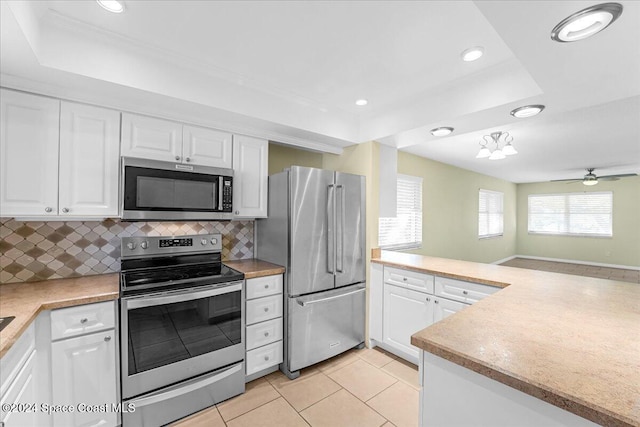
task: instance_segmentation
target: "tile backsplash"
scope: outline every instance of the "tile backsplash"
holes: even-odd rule
[[[2,217],[0,224],[0,283],[24,282],[116,272],[120,271],[120,238],[131,236],[174,236],[194,234],[221,233],[223,238],[222,259],[227,260],[253,258],[254,221],[196,222],[126,222],[115,219],[107,219],[103,221],[31,222],[24,222]]]

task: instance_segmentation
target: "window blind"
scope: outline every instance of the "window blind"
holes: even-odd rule
[[[561,235],[593,236],[612,236],[613,192],[588,192],[584,193],[572,193],[528,195],[528,229],[529,233]]]
[[[479,197],[478,234],[480,238],[494,237],[503,235],[504,225],[504,218],[503,207],[504,193],[481,189],[479,191]]]
[[[394,218],[379,218],[379,247],[386,249],[402,249],[417,248],[421,246],[422,240],[422,178],[411,176],[397,174],[397,216]]]

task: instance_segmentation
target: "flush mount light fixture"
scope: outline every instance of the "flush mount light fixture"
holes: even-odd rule
[[[452,133],[454,129],[455,128],[449,127],[437,127],[439,128],[435,128],[430,131],[432,135],[440,137],[441,136],[446,136]]]
[[[511,115],[517,118],[526,118],[534,116],[540,113],[545,109],[545,105],[526,105],[528,106],[523,106],[515,109],[510,112]]]
[[[468,62],[474,61],[478,59],[482,56],[484,52],[484,48],[481,46],[474,46],[476,47],[469,48],[463,51],[461,54],[463,61]]]
[[[115,13],[122,13],[124,10],[124,5],[121,1],[113,0],[97,0],[97,2],[101,7],[110,12]]]
[[[368,100],[364,99],[359,99],[355,101],[355,104],[358,106],[366,106],[368,104]]]
[[[616,20],[621,14],[624,7],[618,3],[604,3],[589,7],[573,14],[562,21],[554,27],[551,33],[551,38],[556,41],[561,42],[572,42],[584,39],[593,35],[603,30]]]
[[[498,160],[506,158],[506,156],[514,155],[518,153],[516,149],[512,145],[513,137],[507,132],[497,131],[499,132],[494,132],[489,135],[483,135],[483,141],[479,142],[481,148],[475,158],[487,158],[491,160]],[[495,146],[493,150],[490,148],[493,143]]]

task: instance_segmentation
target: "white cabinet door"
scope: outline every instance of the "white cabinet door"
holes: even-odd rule
[[[468,305],[460,302],[454,301],[444,298],[435,298],[434,303],[434,323],[439,321],[469,306]]]
[[[384,309],[383,332],[383,343],[409,356],[417,362],[420,350],[410,344],[410,336],[433,323],[433,295],[422,293],[392,285],[384,284]]]
[[[115,404],[117,397],[116,389],[117,379],[115,346],[116,338],[114,329],[106,331],[60,341],[52,343],[52,374],[53,404],[76,405],[81,404],[94,405]],[[77,410],[71,413],[58,412],[54,414],[54,425],[67,426],[82,426],[95,425],[114,426],[118,424],[117,415],[114,411],[105,412],[95,411],[82,412]]]
[[[268,141],[240,135],[235,135],[233,143],[233,167],[234,171],[233,202],[234,214],[238,217],[258,218],[267,216],[268,157]]]
[[[232,169],[232,162],[233,138],[231,133],[199,127],[183,125],[183,162],[198,165]]]
[[[182,162],[182,124],[174,122],[149,117],[123,113],[122,116],[122,129],[121,152],[122,156],[150,159],[173,162]]]
[[[58,147],[60,102],[54,99],[2,89],[0,93],[0,181],[0,216],[7,217],[38,215],[58,215]]]
[[[17,376],[9,386],[6,392],[0,400],[2,408],[0,412],[0,419],[6,427],[17,426],[30,426],[43,425],[39,422],[38,413],[35,409],[39,410],[39,406],[41,402],[38,398],[35,380],[36,362],[36,351],[31,351],[24,366],[22,368]],[[22,410],[15,408],[11,411],[6,411],[5,404],[22,404]],[[37,405],[36,408],[32,405]]]
[[[59,214],[74,216],[83,215],[118,216],[118,207],[119,146],[120,112],[86,105],[62,102],[61,106],[60,129]]]
[[[384,292],[383,277],[383,264],[371,263],[370,265],[369,308],[369,338],[378,341],[383,341],[383,296]]]

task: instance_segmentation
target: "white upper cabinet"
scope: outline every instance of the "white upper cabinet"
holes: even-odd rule
[[[122,114],[122,131],[121,152],[122,156],[215,167],[226,168],[232,168],[232,153],[233,145],[231,133],[201,127],[185,125],[176,122],[126,113]]]
[[[199,127],[183,125],[183,145],[182,152],[184,162],[199,165],[232,169],[232,162],[233,138],[231,133]]]
[[[257,218],[267,216],[268,155],[268,141],[256,138],[240,135],[235,135],[233,143],[233,167],[234,171],[233,202],[234,213],[236,217]]]
[[[135,115],[127,113],[122,113],[122,129],[121,152],[122,156],[150,159],[171,162],[182,162],[182,124],[165,120],[142,116]]]
[[[60,215],[80,215],[113,217],[118,216],[119,135],[120,112],[81,104],[62,102],[60,122],[59,201]]]
[[[2,89],[0,93],[0,172],[1,176],[0,195],[0,217],[13,217],[17,215],[58,215],[58,148],[60,101],[54,99]]]

